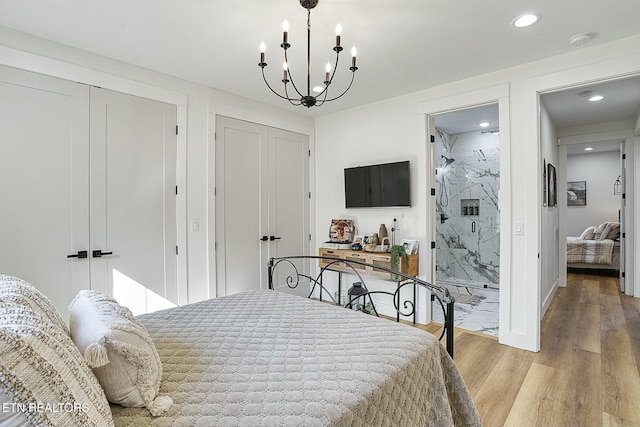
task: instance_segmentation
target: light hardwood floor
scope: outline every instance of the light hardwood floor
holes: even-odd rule
[[[500,345],[495,338],[459,330],[455,332],[455,361],[477,406],[485,426],[640,426],[640,375],[638,369],[640,362],[640,300],[620,294],[616,278],[569,273],[567,288],[559,288],[542,322],[541,339],[541,352],[535,353]]]

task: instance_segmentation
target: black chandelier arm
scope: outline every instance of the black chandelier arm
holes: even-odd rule
[[[269,89],[272,92],[279,97],[288,101],[293,105],[297,106],[302,105],[302,102],[295,103],[293,102],[297,99],[295,98],[290,98],[288,93],[287,92],[287,85],[284,86],[285,94],[288,96],[284,96],[275,91],[271,86],[267,80],[267,78],[264,74],[264,67],[262,67],[262,78]]]
[[[354,81],[355,75],[355,70],[352,70],[352,77],[350,82],[346,89],[338,96],[335,97],[330,99],[323,100],[322,103],[336,100],[340,98],[348,92],[352,85]]]
[[[297,106],[302,105],[302,103],[301,99],[299,100],[296,98],[291,98],[288,93],[287,85],[285,82],[284,87],[285,95],[286,95],[285,99],[287,99],[292,105]]]
[[[286,96],[284,96],[280,94],[273,89],[268,82],[264,73],[264,66],[262,69],[262,73],[263,79],[268,88],[276,95],[281,98],[290,101],[292,101],[292,99]],[[286,92],[286,84],[285,86],[285,94]]]
[[[331,84],[335,75],[336,71],[338,68],[339,61],[339,57],[340,51],[343,49],[339,49],[338,50],[339,46],[337,46],[333,48],[336,53],[335,65],[333,68],[330,78],[326,81],[323,83],[325,83],[325,87],[322,92],[321,92],[317,95],[317,99],[318,98],[324,95],[324,100],[323,98],[321,102],[320,100],[320,104],[315,104],[319,106],[326,101],[326,98],[328,93],[329,87]]]

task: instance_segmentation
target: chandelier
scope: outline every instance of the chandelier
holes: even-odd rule
[[[278,93],[269,83],[266,78],[264,70],[267,65],[265,58],[266,45],[263,41],[260,46],[260,61],[259,65],[262,71],[263,78],[268,88],[275,94],[281,98],[288,100],[291,104],[297,106],[302,105],[308,108],[315,106],[320,106],[327,102],[335,100],[343,96],[350,88],[353,83],[356,69],[356,57],[357,51],[354,45],[351,51],[352,57],[351,67],[349,69],[352,73],[350,82],[346,89],[339,95],[332,98],[328,98],[328,92],[338,66],[339,56],[343,49],[341,45],[341,34],[342,30],[339,24],[336,27],[336,43],[332,50],[335,52],[335,64],[334,68],[329,61],[325,67],[325,77],[324,86],[313,90],[318,94],[312,96],[311,79],[311,59],[310,50],[311,28],[310,19],[311,9],[317,6],[319,0],[300,0],[301,6],[307,9],[307,81],[306,94],[300,91],[293,78],[289,64],[287,52],[291,46],[288,40],[289,23],[285,20],[283,24],[283,41],[280,46],[284,50],[283,77],[282,82],[284,85],[284,94]],[[290,85],[296,93],[290,95],[289,90]]]

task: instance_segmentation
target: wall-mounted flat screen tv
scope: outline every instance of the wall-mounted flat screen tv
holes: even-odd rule
[[[345,202],[346,208],[390,207],[410,207],[410,161],[363,166],[344,169],[345,189]]]

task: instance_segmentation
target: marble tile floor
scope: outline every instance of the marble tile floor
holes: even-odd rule
[[[471,331],[498,337],[499,313],[499,291],[494,289],[459,286],[447,283],[438,283],[438,285],[447,287],[453,296],[459,295],[455,304],[454,323],[456,327]],[[443,314],[439,308],[434,308],[433,320],[437,322],[443,322]]]

